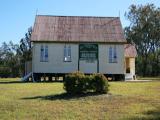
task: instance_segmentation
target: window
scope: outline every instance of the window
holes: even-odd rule
[[[71,62],[71,46],[66,46],[65,44],[64,49],[64,61],[67,62]]]
[[[41,47],[41,52],[40,61],[43,61],[44,50],[44,46],[42,44]]]
[[[96,60],[96,52],[81,52],[81,60]]]
[[[113,62],[117,63],[117,53],[116,46],[114,46],[114,50],[113,57]]]
[[[48,46],[46,44],[45,49],[45,61],[48,61]]]
[[[112,63],[112,47],[110,45],[109,50],[109,63]]]
[[[41,45],[41,51],[40,56],[41,54],[40,59],[40,61],[43,62],[48,62],[48,46],[47,45],[43,46],[45,45]]]
[[[109,63],[117,63],[117,53],[116,46],[112,47],[111,45],[109,48]]]

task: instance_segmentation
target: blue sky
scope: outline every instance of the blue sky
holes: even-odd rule
[[[124,27],[130,24],[129,23],[126,19],[125,20],[124,13],[129,10],[128,9],[131,4],[140,4],[153,3],[158,7],[160,7],[160,0],[108,0],[1,0],[0,3],[0,28],[1,26],[0,33],[0,44],[5,41],[5,42],[9,42],[11,40],[15,43],[19,43],[20,39],[24,37],[24,35],[27,31],[28,28],[33,25],[36,13],[38,10],[37,14],[54,15],[60,15],[81,16],[111,16],[115,17],[119,16],[119,10],[120,12],[120,16],[123,28]]]

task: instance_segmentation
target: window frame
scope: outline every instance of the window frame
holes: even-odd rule
[[[48,62],[49,56],[48,52],[49,48],[48,50],[48,45],[46,45],[42,44],[40,48],[40,62]]]
[[[109,49],[109,63],[113,63],[112,56],[112,46],[110,46]]]
[[[79,46],[79,60],[92,61],[98,60],[98,44],[92,43],[80,43]]]
[[[72,57],[71,53],[72,55],[71,49],[71,45],[64,45],[64,46],[63,50],[64,48],[63,52],[64,50],[63,55],[63,62],[72,62]]]
[[[44,60],[44,56],[43,58],[44,54],[44,47],[45,46],[41,45],[40,50],[40,62],[43,62]]]
[[[110,46],[109,49],[109,56],[108,54],[109,60],[108,58],[109,62],[110,63],[118,63],[117,54],[117,48],[115,44],[114,46]]]
[[[113,59],[114,63],[117,63],[117,48],[115,44],[113,52]]]

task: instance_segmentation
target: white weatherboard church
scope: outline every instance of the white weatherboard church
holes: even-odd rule
[[[52,78],[58,76],[63,76],[66,74],[76,71],[80,71],[86,74],[101,73],[108,77],[111,77],[117,80],[120,79],[124,79],[126,73],[126,69],[131,69],[127,71],[133,76],[135,73],[135,63],[133,59],[131,63],[129,61],[130,56],[128,55],[126,58],[124,53],[130,53],[130,51],[125,50],[126,46],[126,40],[125,40],[121,24],[119,17],[99,17],[77,16],[56,16],[40,15],[36,15],[35,21],[31,38],[32,44],[33,45],[32,52],[33,57],[32,58],[32,74],[35,81],[41,81],[41,77],[47,76],[49,81],[52,81]],[[136,53],[135,49],[132,45],[134,53],[131,56],[135,60]]]

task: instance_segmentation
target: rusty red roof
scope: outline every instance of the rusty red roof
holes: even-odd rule
[[[105,42],[117,42],[122,43],[126,42],[123,32],[121,24],[119,17],[98,17],[70,16],[53,16],[41,15],[37,15],[35,21],[31,38],[32,41],[45,41],[50,42],[48,41],[55,42]]]
[[[137,56],[137,52],[135,46],[131,44],[125,44],[125,57],[136,57]]]

